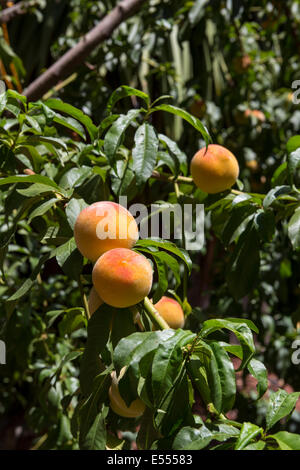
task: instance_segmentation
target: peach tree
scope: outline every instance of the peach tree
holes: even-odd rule
[[[269,192],[265,194],[243,191],[243,181],[237,180],[236,188],[210,195],[197,188],[189,174],[190,157],[164,132],[156,126],[154,116],[166,113],[181,119],[196,130],[201,148],[213,143],[206,128],[198,118],[171,104],[169,96],[163,96],[153,102],[145,92],[124,86],[117,89],[108,101],[106,118],[97,126],[82,111],[58,99],[30,102],[23,96],[10,90],[0,96],[1,126],[0,131],[1,241],[1,335],[7,346],[6,365],[0,365],[2,408],[9,409],[15,396],[36,439],[36,448],[126,449],[131,443],[139,449],[173,449],[177,450],[220,449],[300,449],[300,435],[286,430],[286,420],[293,412],[300,393],[288,393],[283,389],[269,394],[263,421],[233,420],[230,412],[238,405],[237,374],[244,370],[257,381],[257,389],[253,401],[262,400],[268,389],[267,371],[257,347],[258,328],[248,316],[223,315],[218,311],[205,317],[203,309],[189,303],[189,289],[197,280],[197,254],[186,252],[184,234],[179,241],[172,230],[170,240],[159,238],[141,238],[130,246],[131,251],[151,263],[153,279],[151,290],[134,304],[120,307],[104,300],[92,315],[87,296],[92,286],[92,263],[78,250],[74,236],[74,226],[83,210],[98,201],[118,202],[120,196],[127,196],[129,203],[157,204],[205,204],[205,236],[218,238],[223,244],[226,261],[218,275],[236,301],[241,301],[256,288],[268,246],[285,232],[290,240],[289,251],[298,250],[300,221],[298,179],[300,136],[294,136],[288,141],[286,157],[273,175]],[[174,298],[185,317],[184,327],[171,328],[157,306],[162,297]],[[119,100],[133,98],[140,103],[125,114],[117,113]],[[134,403],[141,405],[136,416],[127,416]],[[112,284],[112,293],[117,299],[122,292]],[[117,398],[118,406],[112,403],[112,395]]]

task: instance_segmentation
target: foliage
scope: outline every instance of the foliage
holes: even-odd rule
[[[262,2],[258,9],[249,2],[152,2],[152,15],[145,6],[137,16],[126,21],[99,50],[94,50],[89,63],[79,67],[71,82],[59,91],[51,90],[43,100],[28,104],[24,96],[11,89],[0,96],[0,193],[1,337],[7,345],[7,365],[0,365],[0,413],[8,416],[23,415],[38,448],[63,449],[129,448],[132,435],[139,449],[299,449],[299,411],[294,411],[300,388],[299,374],[291,361],[291,346],[299,331],[299,159],[300,145],[298,111],[291,101],[290,85],[296,77],[298,39],[293,32],[300,15],[298,2]],[[152,331],[153,317],[143,303],[137,306],[144,331],[138,331],[129,309],[119,312],[103,304],[91,318],[87,317],[86,296],[91,285],[91,264],[78,253],[73,237],[74,221],[82,208],[98,200],[115,200],[126,195],[129,204],[180,203],[205,204],[205,244],[200,252],[187,253],[181,239],[141,239],[134,248],[152,259],[156,274],[152,296],[156,302],[166,292],[180,300],[187,316],[185,329]],[[36,20],[19,18],[10,25],[11,48],[2,59],[8,70],[12,59],[21,80],[26,83],[47,64],[45,53],[51,43],[52,59],[57,59],[115,3],[74,0],[56,6],[56,2],[39,3]],[[189,161],[196,150],[210,142],[223,144],[236,154],[241,170],[237,189],[210,196],[195,188],[189,176]],[[120,393],[128,405],[139,395],[148,408],[138,420],[119,418],[109,407],[110,372],[126,366],[126,372],[120,382]],[[29,39],[43,33],[39,55],[18,39],[14,31],[22,26]],[[288,394],[284,389],[268,392],[268,371],[276,374],[290,386]],[[238,386],[238,381],[253,376],[255,385],[249,393]],[[43,28],[46,18],[56,19],[48,29]],[[282,28],[292,11],[294,15],[287,28]],[[12,84],[16,87],[15,75],[8,73]]]

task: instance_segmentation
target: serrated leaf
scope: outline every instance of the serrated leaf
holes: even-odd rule
[[[251,359],[248,364],[247,366],[250,373],[258,382],[257,387],[258,395],[258,399],[262,397],[266,391],[268,387],[268,377],[267,370],[263,363],[262,362],[255,359]]]
[[[157,158],[158,143],[158,139],[156,133],[154,129],[150,124],[146,122],[140,126],[136,132],[134,137],[135,145],[132,151],[133,165],[133,169],[135,173],[136,177],[136,181],[138,185],[145,183],[150,177],[155,166]]]
[[[129,86],[120,86],[112,93],[109,99],[107,106],[107,110],[110,114],[112,111],[112,109],[118,101],[126,97],[135,96],[139,97],[140,98],[146,102],[147,107],[149,107],[150,103],[150,99],[148,95],[145,93]]]
[[[193,340],[195,336],[193,333],[179,329],[170,337],[160,344],[160,346],[155,352],[152,363],[152,388],[154,400],[156,405],[159,406],[162,399],[171,389],[180,369],[180,366],[183,360],[182,347]]]
[[[242,426],[239,437],[235,445],[235,450],[241,450],[245,448],[249,443],[259,435],[263,434],[263,429],[256,425],[251,423],[245,422]]]
[[[206,447],[210,442],[214,438],[212,433],[204,424],[198,429],[190,427],[184,427],[179,431],[174,440],[172,448],[174,450],[186,450],[184,451],[193,450],[200,450]]]
[[[87,130],[90,136],[92,142],[95,140],[98,134],[98,129],[93,123],[90,117],[85,114],[80,110],[71,105],[60,100],[51,98],[45,101],[44,104],[51,109],[57,111],[63,112],[67,114],[81,123]]]
[[[300,208],[298,208],[290,219],[288,225],[288,235],[294,249],[298,249],[300,246]]]
[[[296,392],[289,394],[285,390],[281,389],[276,392],[271,394],[270,399],[268,405],[266,416],[267,430],[273,427],[278,421],[287,416],[294,410],[297,401],[300,395],[300,392]]]
[[[28,223],[29,223],[36,217],[44,215],[47,212],[60,200],[57,198],[51,198],[51,199],[46,201],[42,203],[31,212],[28,218]]]
[[[65,209],[66,213],[66,216],[69,224],[73,231],[75,224],[76,220],[79,214],[83,209],[87,207],[87,205],[83,199],[80,199],[72,198],[68,204],[67,204]]]
[[[104,140],[104,151],[111,166],[114,166],[115,162],[116,153],[121,143],[123,135],[128,126],[136,119],[140,112],[140,110],[130,110],[126,115],[122,115],[115,121],[106,134]]]
[[[105,419],[108,413],[109,408],[104,406],[102,410],[97,414],[94,420],[81,445],[81,450],[105,450],[106,446],[106,426]]]
[[[183,119],[193,126],[196,130],[200,132],[207,145],[211,142],[211,138],[207,129],[201,122],[200,120],[186,111],[172,105],[166,104],[163,104],[151,109],[151,113],[157,111],[165,111],[177,116],[181,117]]]
[[[286,431],[281,431],[273,435],[269,435],[268,438],[272,438],[276,440],[281,450],[300,450],[300,435],[298,434],[291,433]]]

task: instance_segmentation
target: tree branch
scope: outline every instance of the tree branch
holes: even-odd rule
[[[34,0],[30,0],[32,1],[22,1],[10,7],[6,8],[1,11],[0,12],[0,24],[9,22],[11,20],[15,17],[19,15],[25,14],[31,8],[38,4],[38,1]]]
[[[114,30],[125,20],[136,12],[146,0],[123,0],[89,32],[79,41],[79,43],[67,52],[44,73],[30,84],[24,91],[28,99],[32,101],[39,99],[60,80],[71,74],[77,66],[83,62],[96,46],[111,36]]]

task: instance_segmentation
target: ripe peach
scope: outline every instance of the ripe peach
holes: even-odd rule
[[[129,407],[128,407],[123,399],[120,394],[118,386],[118,380],[116,374],[116,372],[112,372],[111,376],[112,378],[112,383],[109,389],[109,393],[110,405],[113,411],[117,414],[123,417],[130,418],[135,418],[141,416],[145,410],[145,406],[143,402],[138,398],[131,403]],[[119,379],[122,375],[122,370],[119,377]]]
[[[167,297],[168,296],[163,296],[154,306],[159,313],[164,319],[172,329],[183,328],[185,320],[183,311],[180,304],[175,299]]]
[[[114,307],[123,308],[135,305],[146,297],[149,293],[152,286],[153,272],[151,264],[145,256],[125,248],[115,248],[103,254],[98,260],[94,266],[92,276],[94,286],[98,294],[105,303]]]
[[[234,155],[226,148],[220,145],[214,144],[209,144],[206,151],[206,147],[201,148],[194,156],[191,162],[191,174],[194,182],[198,188],[207,193],[212,194],[224,191],[232,187],[239,175],[239,165]]]
[[[93,286],[92,288],[89,295],[88,302],[89,312],[91,316],[103,303],[102,299],[101,299],[97,293],[96,289]]]
[[[137,225],[134,218],[127,209],[116,203],[108,201],[99,201],[83,209],[77,217],[74,229],[74,236],[77,247],[82,255],[94,262],[104,253],[109,250],[115,248],[130,248],[135,244],[139,237]]]

